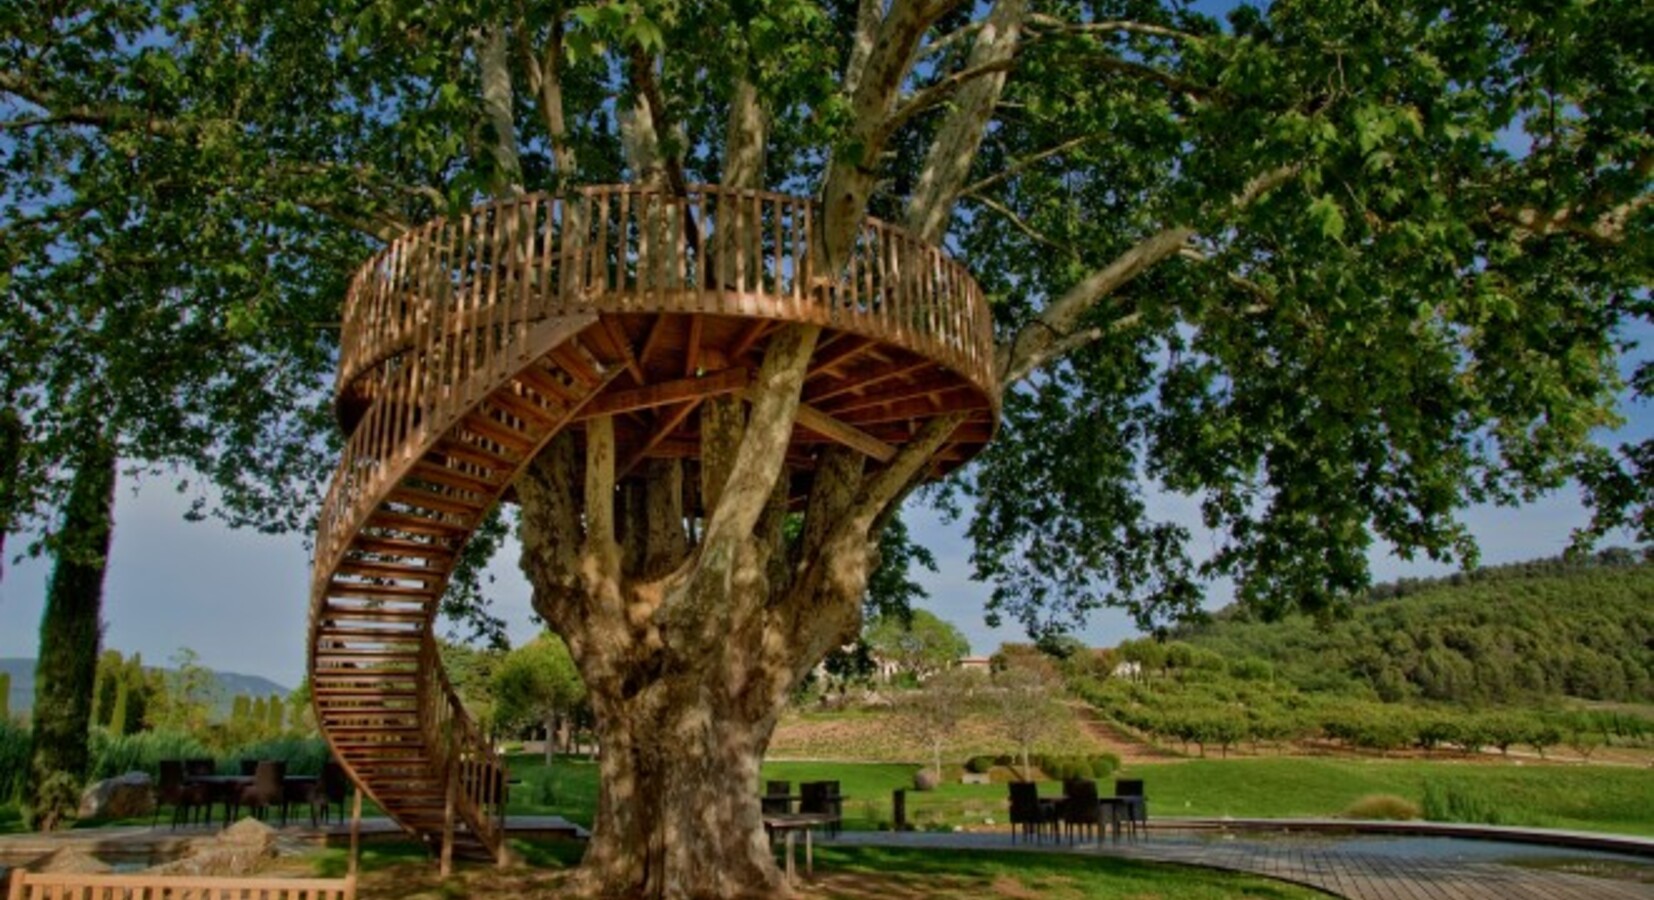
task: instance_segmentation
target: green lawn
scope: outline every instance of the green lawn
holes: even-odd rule
[[[1494,811],[1498,823],[1654,836],[1654,807],[1645,801],[1654,795],[1654,770],[1619,766],[1523,765],[1400,760],[1342,760],[1307,758],[1204,760],[1134,766],[1120,774],[1144,779],[1153,814],[1175,816],[1293,817],[1337,815],[1368,794],[1394,794],[1421,803],[1427,780],[1446,785]],[[848,798],[844,810],[848,829],[877,828],[891,821],[891,791],[911,787],[914,765],[875,763],[824,763],[787,762],[766,764],[763,777],[793,781],[837,779]],[[586,825],[591,821],[596,792],[597,766],[587,761],[558,759],[548,776],[538,756],[511,759],[512,773],[524,783],[513,789],[511,813],[555,813]],[[907,792],[908,819],[920,828],[1005,822],[1006,788],[1001,784],[978,786],[949,784],[931,793]],[[1042,784],[1042,793],[1060,794],[1059,784]],[[551,803],[540,803],[547,780],[551,786]]]

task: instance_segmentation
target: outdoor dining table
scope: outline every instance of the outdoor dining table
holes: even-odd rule
[[[830,813],[772,813],[763,815],[764,826],[770,831],[783,833],[785,848],[785,873],[789,884],[795,883],[796,874],[795,859],[796,832],[803,831],[805,836],[806,858],[806,875],[813,875],[813,852],[812,833],[814,828],[828,826],[838,817]]]

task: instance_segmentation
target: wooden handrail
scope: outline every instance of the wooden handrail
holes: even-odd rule
[[[808,240],[816,212],[813,201],[773,193],[695,184],[681,196],[651,187],[613,185],[579,188],[569,197],[534,194],[487,203],[455,219],[437,219],[394,240],[357,273],[346,302],[337,390],[360,389],[372,397],[362,378],[415,348],[424,305],[417,301],[437,287],[448,309],[479,315],[450,317],[456,333],[496,333],[502,314],[519,323],[574,312],[664,312],[742,315],[811,322],[887,341],[946,365],[995,398],[991,323],[979,286],[962,265],[905,230],[871,217],[859,228],[847,266],[835,275],[817,275]],[[478,307],[479,296],[495,297],[502,282],[517,289],[516,297]]]

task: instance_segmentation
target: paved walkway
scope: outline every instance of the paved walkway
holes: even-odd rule
[[[1183,864],[1250,873],[1301,884],[1354,900],[1647,900],[1654,897],[1654,885],[1521,867],[1493,862],[1467,862],[1461,859],[1431,859],[1379,852],[1364,852],[1343,841],[1324,841],[1309,837],[1280,840],[1235,839],[1205,840],[1196,837],[1151,835],[1135,841],[1070,846],[1065,844],[1015,845],[1018,850],[1104,855],[1130,859]],[[837,842],[854,845],[1013,850],[1007,831],[995,834],[844,832]]]

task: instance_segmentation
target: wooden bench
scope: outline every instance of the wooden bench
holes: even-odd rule
[[[169,876],[138,874],[120,875],[57,873],[32,873],[18,869],[10,873],[9,900],[170,900],[354,900],[356,893],[355,878],[246,878]]]

